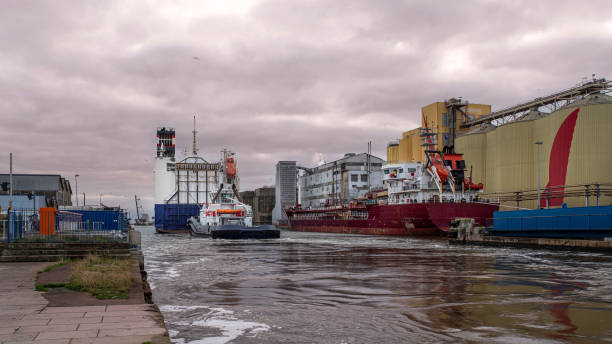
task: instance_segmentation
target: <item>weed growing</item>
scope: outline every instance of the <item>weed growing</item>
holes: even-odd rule
[[[43,269],[43,272],[48,272],[55,268],[63,266],[68,264],[73,261],[72,260],[68,258],[64,257],[62,257],[60,261],[58,263],[48,266]]]
[[[100,299],[127,298],[132,285],[132,263],[130,259],[121,259],[91,255],[73,264],[69,285],[70,289],[86,291]]]

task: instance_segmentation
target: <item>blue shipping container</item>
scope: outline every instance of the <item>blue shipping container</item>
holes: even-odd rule
[[[196,204],[155,204],[155,225],[156,229],[169,231],[176,230],[186,230],[187,219],[193,216],[199,216],[200,210],[200,205]]]
[[[98,222],[102,223],[101,230],[118,230],[123,231],[127,230],[126,225],[127,219],[123,211],[117,210],[69,210],[75,213],[79,213],[83,215],[82,220],[84,222]]]
[[[593,206],[589,207],[561,208],[532,210],[506,211],[498,211],[494,213],[492,234],[500,236],[556,238],[583,238],[594,239],[608,237],[612,237],[612,206]]]

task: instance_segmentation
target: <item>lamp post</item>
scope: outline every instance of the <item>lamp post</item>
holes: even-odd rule
[[[76,205],[78,208],[78,180],[79,174],[75,174],[75,195]]]
[[[537,209],[540,209],[541,199],[540,178],[540,148],[543,143],[542,141],[536,141],[535,143],[537,146],[537,182],[538,186],[537,191]]]
[[[9,193],[9,201],[8,212],[7,214],[11,212],[12,210],[12,206],[13,186],[13,163],[12,165],[13,159],[12,153],[13,152],[9,153],[9,188],[10,186]]]

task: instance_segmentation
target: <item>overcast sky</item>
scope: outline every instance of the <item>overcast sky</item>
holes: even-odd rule
[[[331,162],[347,152],[364,152],[372,139],[374,154],[383,158],[386,143],[419,124],[421,106],[459,95],[473,103],[491,104],[496,109],[572,86],[593,73],[612,79],[612,1],[455,1],[269,0],[163,1],[4,1],[0,2],[0,171],[8,173],[8,151],[13,152],[15,173],[59,173],[74,182],[74,174],[79,173],[79,192],[87,192],[87,203],[94,203],[102,193],[105,203],[133,208],[133,195],[137,193],[151,210],[156,126],[175,126],[179,152],[191,145],[192,116],[197,114],[199,151],[207,160],[216,161],[223,147],[237,151],[243,190],[274,184],[274,164],[279,160],[293,160],[310,167],[322,158]]]

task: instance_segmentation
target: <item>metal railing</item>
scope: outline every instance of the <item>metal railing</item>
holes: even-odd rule
[[[127,233],[121,229],[119,230],[108,230],[103,227],[104,223],[96,221],[81,221],[81,214],[57,211],[55,218],[47,218],[46,223],[41,223],[41,217],[37,210],[20,210],[7,213],[6,219],[0,220],[0,242],[12,243],[17,242],[45,242],[49,243],[68,242],[80,242],[84,243],[99,242],[123,242],[127,241]]]
[[[601,197],[612,193],[612,183],[595,183],[591,184],[564,185],[552,186],[547,186],[542,188],[540,195],[543,207],[547,207],[554,200],[563,200],[566,198],[584,198],[585,202],[585,206],[590,206],[594,205],[599,206]],[[492,193],[484,193],[480,196],[495,200],[499,203],[506,202],[511,203],[515,203],[517,209],[521,209],[521,202],[528,201],[537,201],[538,197],[538,189],[528,189],[524,190]]]

